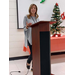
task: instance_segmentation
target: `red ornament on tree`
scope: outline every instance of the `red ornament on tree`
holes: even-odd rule
[[[64,11],[61,15],[62,20],[66,19],[65,18]]]
[[[56,3],[56,6],[58,6],[58,3]]]

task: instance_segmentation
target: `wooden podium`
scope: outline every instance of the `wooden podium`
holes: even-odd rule
[[[50,25],[49,27],[50,21],[41,21],[39,22],[38,22],[30,26],[31,28],[32,26],[32,54],[33,68],[33,75],[52,75],[51,72],[51,62],[50,57],[51,59],[50,45]]]

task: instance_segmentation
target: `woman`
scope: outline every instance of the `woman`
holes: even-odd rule
[[[30,64],[32,59],[32,28],[30,27],[28,27],[35,23],[39,21],[38,17],[39,17],[37,13],[37,6],[35,4],[31,4],[29,8],[29,14],[24,17],[23,23],[24,27],[25,41],[25,47],[29,46],[31,54],[30,55],[28,58],[26,65],[27,69],[30,69]],[[34,68],[31,69],[32,71],[33,69]]]

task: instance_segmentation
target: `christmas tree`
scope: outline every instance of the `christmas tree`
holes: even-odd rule
[[[52,34],[57,34],[58,31],[60,34],[60,26],[61,28],[60,24],[62,23],[60,12],[60,10],[58,4],[59,3],[56,3],[53,10],[54,14],[53,13],[51,18],[53,18],[50,20],[56,22],[51,25],[50,26],[50,30]]]

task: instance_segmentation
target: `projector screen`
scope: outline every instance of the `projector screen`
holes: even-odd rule
[[[17,8],[17,27],[18,29],[23,28],[23,20],[24,16],[25,16],[30,13],[27,11],[29,10],[29,6],[34,3],[35,4],[36,4],[38,8],[38,12],[37,12],[39,16],[39,20],[42,21],[50,21],[52,16],[55,3],[58,3],[60,11],[60,13],[61,15],[64,11],[65,13],[65,0],[45,0],[45,2],[41,3],[40,4],[41,0],[16,0]],[[61,25],[64,26],[65,26],[65,19]]]

